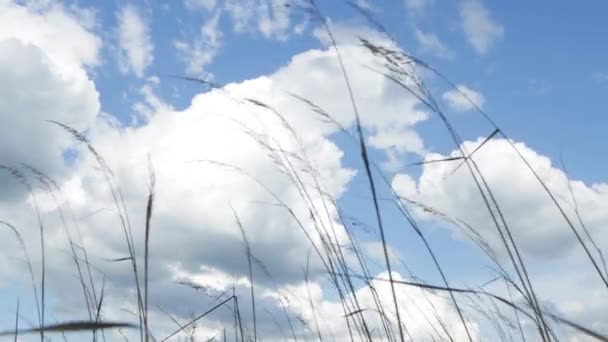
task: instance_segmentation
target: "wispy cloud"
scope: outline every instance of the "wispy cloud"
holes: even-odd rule
[[[504,34],[504,30],[503,26],[495,21],[492,17],[490,12],[480,0],[462,0],[460,13],[464,32],[467,40],[477,53],[482,54],[487,53]]]
[[[119,49],[119,57],[118,61],[121,72],[126,73],[132,72],[138,77],[143,77],[146,68],[150,66],[154,59],[153,53],[154,47],[151,39],[149,26],[135,6],[131,5],[126,5],[119,10],[117,14],[118,27],[117,29]]]
[[[219,28],[219,22],[221,15],[221,11],[216,11],[214,15],[201,26],[200,35],[192,42],[181,40],[176,40],[173,45],[179,52],[181,57],[187,64],[186,73],[199,76],[204,73],[205,66],[211,62],[218,52],[221,46],[221,42],[222,34]]]
[[[592,77],[595,81],[600,82],[608,82],[608,72],[601,72],[597,71],[592,73]]]
[[[471,110],[475,108],[474,104],[480,108],[484,105],[485,101],[485,97],[481,93],[470,88],[464,85],[457,85],[458,90],[454,89],[443,93],[442,97],[450,109],[455,110],[453,111],[463,112]]]
[[[431,54],[437,57],[446,58],[453,58],[454,54],[439,38],[435,33],[431,32],[425,32],[417,28],[415,30],[415,37],[422,51],[423,52]]]
[[[532,79],[529,82],[530,87],[535,94],[540,95],[544,95],[548,93],[552,90],[553,86],[550,82],[546,80]]]
[[[217,2],[216,0],[185,0],[185,5],[190,9],[203,9],[209,11],[213,10],[216,6]]]
[[[421,14],[433,4],[434,0],[405,0],[405,4],[407,9],[410,14]]]

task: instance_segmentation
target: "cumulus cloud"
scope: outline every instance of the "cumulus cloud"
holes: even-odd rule
[[[468,42],[474,48],[476,52],[482,55],[488,52],[504,34],[504,30],[503,26],[496,22],[489,11],[485,6],[481,0],[462,0],[461,5],[460,14],[465,35]]]
[[[455,111],[462,112],[473,110],[477,106],[478,108],[482,108],[485,102],[485,97],[480,93],[464,85],[458,85],[456,89],[452,89],[448,91],[443,93],[442,98],[446,103],[450,109]]]
[[[574,250],[580,249],[572,232],[559,212],[532,174],[522,162],[506,140],[494,139],[486,143],[473,157],[491,188],[521,250],[534,257],[543,258],[557,258],[565,256]],[[410,176],[403,174],[394,178],[393,185],[402,195],[437,209],[455,218],[462,219],[480,232],[482,236],[498,254],[506,255],[487,211],[477,190],[465,166],[452,174],[458,161],[450,163],[436,163],[426,164],[418,180],[413,180]],[[573,201],[570,195],[569,185],[571,187],[580,213],[585,220],[591,236],[595,238],[600,246],[605,243],[607,236],[600,228],[608,223],[608,217],[599,208],[608,202],[608,184],[589,184],[569,178],[563,171],[553,165],[549,159],[522,143],[516,142],[516,146],[556,196],[568,215],[574,222]],[[465,150],[471,152],[485,139],[481,138],[476,141],[467,141],[462,145]],[[459,154],[455,151],[446,156],[435,154],[428,154],[425,160],[436,160]],[[428,213],[422,217],[433,218]]]
[[[274,73],[197,95],[185,110],[175,110],[153,92],[158,79],[151,78],[142,91],[142,106],[137,107],[147,118],[138,126],[123,126],[108,114],[97,117],[86,135],[112,171],[112,184],[120,188],[134,233],[138,254],[141,258],[144,221],[149,184],[148,155],[156,173],[156,191],[151,236],[151,288],[155,302],[183,317],[189,316],[188,309],[175,303],[209,304],[209,300],[198,302],[192,299],[197,293],[184,294],[174,287],[176,281],[192,281],[208,288],[223,289],[236,278],[239,292],[250,286],[241,280],[248,272],[242,241],[231,207],[236,211],[248,236],[252,253],[274,276],[271,282],[256,265],[257,286],[271,290],[273,281],[282,286],[301,282],[311,244],[304,232],[311,233],[312,240],[318,244],[321,237],[314,230],[315,224],[335,227],[337,243],[345,242],[346,236],[331,198],[339,199],[356,173],[342,163],[343,151],[330,139],[341,129],[310,109],[311,105],[295,98],[292,93],[310,100],[330,114],[344,127],[352,126],[354,119],[343,79],[333,49],[325,47],[300,53]],[[118,212],[98,161],[84,146],[77,145],[67,133],[55,128],[56,135],[45,144],[59,151],[69,146],[76,150],[70,174],[55,177],[62,190],[57,199],[62,208],[70,207],[69,219],[79,226],[83,237],[78,243],[87,247],[89,256],[107,277],[108,301],[118,303],[125,298],[110,293],[132,293],[133,279],[127,263],[109,263],[104,260],[124,257],[127,252]],[[352,43],[356,34],[343,27],[336,31],[353,86],[359,100],[362,123],[370,138],[370,145],[379,149],[419,150],[423,142],[412,128],[427,117],[412,95],[394,96],[400,90],[381,75],[361,66],[379,62],[367,50]],[[55,201],[40,189],[36,193],[43,215],[48,242],[48,286],[61,298],[77,291],[78,281],[68,286],[64,280],[72,274],[66,266],[70,260],[64,249],[68,245]],[[23,216],[18,208],[33,210],[31,201],[17,201],[0,207],[0,217],[20,227],[35,227],[34,216]],[[317,281],[323,266],[313,253],[310,266],[311,281]],[[64,311],[82,307],[82,298],[74,298],[61,304]],[[35,241],[36,231],[25,229],[26,241]],[[205,161],[215,161],[239,167],[232,168]],[[261,103],[267,104],[284,116],[280,117]],[[297,137],[286,127],[287,123],[296,129]],[[311,218],[311,207],[321,212]],[[6,251],[16,246],[7,242]],[[133,296],[128,296],[127,303],[133,304]],[[62,146],[61,141],[70,141],[71,145]],[[39,262],[39,255],[33,254],[34,261]],[[11,129],[22,130],[16,123]],[[297,173],[301,181],[293,181]],[[75,231],[71,223],[68,230]]]
[[[96,66],[99,62],[99,51],[102,41],[88,30],[93,26],[94,17],[86,15],[82,18],[77,15],[87,11],[78,8],[70,9],[66,8],[60,4],[50,2],[43,6],[35,7],[19,5],[10,1],[2,1],[0,5],[0,40],[15,38],[27,44],[35,45],[42,49],[45,53],[55,64],[55,68],[62,72],[73,72],[83,66]]]
[[[81,24],[74,13],[57,4],[34,8],[25,7],[9,2],[1,2],[0,7],[0,74],[3,80],[0,86],[0,121],[0,163],[13,167],[23,162],[41,169],[54,176],[62,176],[70,172],[65,166],[63,154],[73,142],[46,121],[53,120],[64,122],[79,130],[84,130],[93,124],[100,107],[97,90],[84,69],[98,64],[99,39]],[[0,185],[3,189],[0,199],[7,199],[24,191],[16,186],[4,171],[0,175]]]
[[[446,330],[455,341],[467,340],[466,332],[449,298],[439,294],[417,288],[397,285],[397,300],[403,324],[407,333],[407,337],[413,340],[419,340],[427,338],[429,334],[438,339],[448,338]],[[341,303],[337,301],[328,300],[322,287],[316,283],[290,286],[285,289],[286,296],[289,300],[289,309],[296,312],[313,328],[309,335],[310,339],[318,339],[314,329],[317,323],[323,337],[332,336],[338,341],[351,341],[345,319],[335,319],[339,317],[344,317],[345,313]],[[387,280],[389,275],[385,272],[380,274],[367,286],[356,289],[355,293],[370,331],[376,332],[373,337],[380,339],[384,330],[380,314],[377,310],[377,305],[370,287],[374,289],[379,303],[384,310],[392,330],[396,333],[398,329],[393,306],[393,299],[389,283],[380,279]],[[472,317],[465,321],[474,341],[479,339],[478,334],[479,326]],[[397,273],[393,273],[393,279],[400,281],[408,280]],[[443,323],[445,330],[433,328]]]
[[[154,46],[151,40],[149,24],[143,17],[136,6],[129,4],[120,8],[116,15],[118,23],[117,32],[117,38],[119,46],[119,67],[123,73],[133,72],[138,77],[143,77],[145,71],[152,63],[154,59],[153,53]]]

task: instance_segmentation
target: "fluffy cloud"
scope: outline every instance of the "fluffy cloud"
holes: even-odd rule
[[[537,180],[513,150],[507,140],[495,138],[489,141],[474,154],[473,158],[492,190],[526,263],[536,292],[544,306],[555,313],[603,333],[608,331],[602,317],[607,308],[606,290],[568,225]],[[464,239],[473,236],[479,245],[486,250],[504,267],[509,264],[507,254],[499,235],[466,166],[462,166],[454,171],[461,161],[425,163],[421,174],[417,179],[405,174],[396,175],[391,185],[403,197],[422,203],[426,207],[412,206],[414,212],[420,221],[451,229],[454,237]],[[573,179],[552,164],[551,160],[522,143],[516,141],[514,144],[554,194],[602,269],[602,264],[596,246],[602,249],[608,242],[608,236],[602,228],[608,224],[608,216],[601,208],[608,205],[608,184],[589,184]],[[461,220],[477,231],[479,236],[475,237],[463,227],[459,228],[434,214],[432,210],[437,210],[455,220]],[[559,327],[558,334],[574,341],[587,341],[588,337],[575,330]],[[475,141],[465,141],[461,147],[469,153],[478,147],[485,139],[481,138]],[[446,155],[432,153],[426,156],[425,160],[438,160],[461,155],[456,150]],[[535,336],[533,323],[523,320],[522,325],[527,335]],[[509,294],[499,286],[492,286],[490,291],[508,298]],[[574,207],[578,209],[588,232],[584,232],[575,214]],[[572,290],[577,284],[586,284],[587,291],[580,293]],[[589,242],[588,236],[594,239],[595,246]]]
[[[482,54],[487,53],[504,34],[504,28],[492,18],[490,13],[481,0],[462,0],[460,13],[464,32],[467,40],[477,53]]]
[[[143,230],[149,182],[148,154],[156,173],[156,189],[151,236],[151,291],[156,302],[184,319],[189,313],[179,302],[210,304],[194,300],[195,293],[184,295],[175,281],[199,282],[206,287],[225,288],[228,279],[241,279],[248,273],[243,244],[231,207],[237,212],[248,237],[252,252],[275,277],[271,282],[256,265],[257,287],[270,288],[273,281],[284,286],[301,282],[310,244],[302,230],[306,230],[318,245],[320,238],[314,231],[314,223],[334,226],[339,244],[345,242],[345,232],[338,220],[336,208],[326,197],[340,198],[355,172],[342,164],[343,151],[329,138],[340,129],[290,93],[309,99],[329,113],[344,127],[352,126],[354,118],[344,83],[334,51],[330,47],[301,53],[275,73],[196,95],[187,109],[176,111],[154,95],[154,78],[142,92],[145,101],[138,107],[146,117],[146,122],[135,127],[122,126],[109,115],[100,116],[86,134],[113,172],[112,183],[121,189],[140,258],[142,252]],[[118,212],[97,160],[82,146],[77,146],[70,175],[55,177],[62,190],[57,199],[62,208],[69,208],[69,230],[76,236],[75,224],[79,225],[82,238],[78,243],[86,246],[91,260],[106,276],[108,302],[117,303],[134,288],[128,263],[110,263],[104,260],[124,257],[127,252]],[[380,65],[371,54],[359,45],[352,44],[357,33],[338,27],[335,34],[343,43],[341,48],[359,104],[362,122],[370,137],[370,146],[389,150],[418,151],[423,143],[412,127],[428,117],[412,96],[394,96],[400,90],[381,75],[361,65]],[[68,284],[64,281],[72,272],[65,249],[68,245],[55,201],[39,189],[37,196],[42,212],[47,237],[49,286],[59,298],[73,296],[60,303],[60,312],[70,312],[82,307],[82,300],[73,297],[79,283]],[[0,217],[20,228],[27,242],[36,241],[35,216],[20,214],[25,210],[33,210],[30,200],[0,206]],[[45,144],[59,151],[67,147],[60,142],[71,141],[70,135],[52,126],[57,135]],[[311,261],[311,281],[317,281],[322,267],[314,252]],[[199,160],[212,160],[236,166],[240,171]],[[259,103],[246,98],[262,101],[284,116],[280,117]],[[297,138],[285,127],[286,122],[296,128]],[[240,291],[247,288],[247,282],[237,282]],[[55,118],[71,125],[70,117]],[[279,200],[289,206],[292,213],[281,207]],[[7,242],[6,251],[17,247],[11,242]],[[40,256],[34,251],[33,258],[38,265]],[[320,181],[322,189],[317,188],[313,175]],[[302,183],[293,179],[294,173],[298,174]],[[108,313],[117,311],[115,307],[107,307]],[[311,208],[320,212],[311,217]],[[133,303],[133,297],[129,295],[127,303]],[[44,164],[39,169],[49,172]],[[291,213],[302,223],[300,227]],[[17,124],[12,130],[22,130]]]
[[[145,71],[152,63],[154,59],[153,53],[154,46],[151,40],[148,24],[136,7],[132,5],[126,5],[120,9],[116,15],[118,23],[117,32],[117,38],[120,50],[119,53],[119,64],[121,71],[125,73],[132,72],[139,77],[143,77]]]
[[[554,205],[532,174],[522,162],[506,140],[494,139],[486,143],[473,157],[491,188],[520,248],[530,256],[555,258],[567,255],[574,249],[580,249],[572,232]],[[504,250],[480,195],[465,165],[452,174],[459,161],[451,162],[425,164],[421,177],[416,181],[404,174],[396,177],[392,185],[403,195],[435,208],[453,217],[462,219],[478,230],[485,240],[500,254],[504,255]],[[608,203],[608,184],[586,184],[580,181],[571,179],[562,171],[551,164],[550,159],[536,152],[522,143],[514,143],[517,147],[555,195],[572,220],[576,222],[573,210],[573,204],[568,186],[570,186],[578,204],[578,209],[585,221],[591,236],[595,238],[601,247],[608,237],[600,228],[608,223],[608,218],[600,208]],[[464,151],[473,151],[484,139],[469,141],[463,144]],[[434,160],[460,155],[455,151],[445,156],[430,153],[425,160]]]
[[[417,340],[428,338],[429,334],[435,338],[441,339],[448,338],[447,331],[455,341],[467,340],[467,335],[457,314],[448,298],[439,294],[417,288],[397,285],[397,297],[400,314],[406,330],[406,338]],[[287,287],[285,292],[289,302],[289,310],[296,312],[308,323],[312,330],[307,335],[312,339],[317,339],[315,328],[317,323],[323,337],[332,336],[337,341],[350,341],[348,327],[344,318],[344,310],[340,302],[327,300],[323,288],[316,283]],[[398,328],[396,323],[393,305],[393,299],[389,283],[381,280],[372,280],[369,287],[361,287],[356,290],[355,294],[363,311],[369,330],[375,333],[374,338],[380,339],[384,330],[373,294],[370,287],[376,290],[378,301],[388,317],[392,330],[396,333]],[[467,327],[474,341],[478,341],[478,324],[472,319],[466,319]],[[393,278],[397,281],[407,280],[397,273],[393,273]],[[376,279],[388,279],[388,274],[385,272],[377,275]],[[436,327],[443,323],[445,331]]]
[[[455,111],[462,112],[469,111],[475,109],[475,106],[482,108],[485,102],[485,97],[480,93],[464,85],[458,85],[456,89],[452,89],[442,94],[442,98],[446,103],[450,109]]]
[[[31,8],[8,2],[0,2],[0,75],[3,80],[0,90],[0,122],[0,163],[13,167],[22,163],[27,163],[56,177],[67,173],[63,155],[66,149],[72,145],[72,141],[46,121],[55,120],[67,123],[79,130],[84,130],[92,125],[99,110],[98,94],[94,84],[90,80],[84,68],[98,64],[99,39],[87,30],[74,13],[57,4]],[[21,187],[17,187],[5,171],[0,176],[0,185],[4,190],[0,196],[2,200],[23,192]]]
[[[31,44],[40,48],[54,64],[53,68],[62,73],[77,73],[82,66],[96,66],[99,62],[98,54],[101,44],[101,40],[89,31],[94,19],[91,15],[82,15],[86,10],[76,8],[69,9],[55,2],[42,2],[35,6],[30,3],[23,5],[19,5],[11,1],[1,1],[0,6],[0,40],[15,38],[26,44]]]

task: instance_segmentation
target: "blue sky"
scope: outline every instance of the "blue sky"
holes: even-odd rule
[[[430,2],[423,10],[407,12],[407,5],[380,0],[374,7],[376,16],[407,49],[435,66],[454,81],[469,84],[481,89],[487,100],[487,109],[513,138],[524,141],[555,159],[562,153],[574,176],[590,181],[601,181],[607,165],[594,157],[602,152],[601,130],[605,123],[605,99],[601,96],[606,89],[605,75],[607,51],[599,42],[608,33],[602,15],[606,10],[605,4],[597,3],[586,6],[573,6],[567,2],[535,3],[519,7],[498,3],[485,4],[489,13],[503,31],[487,52],[480,54],[471,47],[461,29],[458,3],[444,4]],[[218,29],[223,35],[216,55],[204,69],[220,84],[235,82],[271,72],[289,61],[292,55],[318,46],[318,41],[310,35],[310,26],[306,34],[290,35],[288,39],[268,39],[260,32],[234,33],[230,18],[225,14],[220,17]],[[148,22],[154,47],[154,60],[146,69],[146,75],[154,75],[164,79],[158,92],[179,108],[187,106],[191,95],[198,91],[196,87],[170,78],[169,75],[185,75],[184,64],[173,47],[175,40],[196,36],[200,26],[214,14],[202,9],[192,11],[184,2],[169,3],[150,3],[139,7]],[[143,81],[131,74],[121,74],[114,63],[111,49],[107,49],[103,72],[97,71],[96,84],[101,89],[102,107],[120,118],[128,117],[129,99],[123,96]],[[320,3],[326,15],[334,20],[365,24],[364,20],[343,2]],[[98,8],[98,22],[111,27],[116,24],[116,11],[123,3],[107,2],[101,5],[82,1],[83,5]],[[443,54],[424,47],[416,37],[416,30],[436,35],[447,52]],[[462,118],[462,128],[472,136],[483,134],[474,114]],[[442,152],[451,146],[434,140],[432,135],[426,134],[427,142]],[[103,34],[112,35],[110,29]],[[577,153],[583,149],[589,153]],[[593,168],[585,167],[592,162]]]
[[[209,299],[175,289],[175,281],[203,284],[210,292],[224,290],[234,282],[244,297],[247,292],[246,262],[236,250],[242,247],[230,206],[243,218],[253,251],[277,278],[277,290],[266,280],[254,286],[263,295],[260,306],[277,313],[275,298],[286,295],[296,304],[288,309],[312,323],[307,300],[303,302],[303,270],[310,245],[290,216],[276,208],[277,199],[243,175],[191,161],[216,160],[240,167],[274,191],[311,230],[314,222],[339,226],[338,210],[347,216],[346,225],[360,241],[375,275],[386,274],[368,184],[360,158],[359,146],[333,125],[322,123],[307,106],[288,95],[290,91],[319,105],[354,134],[354,117],[334,52],[318,20],[284,0],[72,1],[0,1],[0,77],[7,81],[0,88],[0,146],[0,164],[31,172],[20,163],[31,165],[54,179],[62,191],[57,201],[38,184],[29,195],[9,174],[0,174],[0,185],[7,190],[0,197],[0,220],[19,227],[38,270],[40,258],[33,215],[35,197],[49,236],[50,313],[63,319],[84,319],[83,301],[69,295],[80,290],[66,252],[68,244],[59,216],[70,207],[69,231],[80,226],[83,241],[108,277],[109,298],[105,315],[114,319],[133,319],[119,309],[133,303],[131,277],[126,267],[102,261],[124,256],[125,246],[106,183],[93,155],[46,120],[63,122],[86,134],[114,174],[111,182],[125,194],[125,203],[136,228],[142,226],[148,187],[148,155],[158,176],[158,200],[153,225],[154,300],[182,320],[191,308],[178,302],[208,306]],[[507,265],[491,221],[465,167],[451,174],[456,164],[442,163],[407,166],[418,161],[456,156],[456,147],[439,119],[419,101],[370,69],[382,64],[357,42],[359,36],[417,57],[436,68],[490,116],[546,182],[573,219],[571,187],[590,232],[601,249],[606,246],[608,217],[602,209],[608,204],[608,162],[604,159],[608,77],[605,15],[608,4],[548,1],[520,4],[482,0],[392,0],[356,2],[387,28],[395,42],[384,36],[344,1],[317,1],[334,34],[352,83],[371,155],[397,194],[433,207],[476,228]],[[605,290],[554,206],[506,141],[496,136],[474,156],[511,223],[546,306],[599,331],[608,331],[602,316],[608,309]],[[410,207],[450,278],[460,286],[479,285],[494,277],[488,258],[455,228],[419,209]],[[389,200],[390,188],[377,176],[382,213],[395,264],[402,258],[416,275],[434,284],[441,280],[419,238]],[[465,150],[472,151],[494,130],[468,102],[433,73],[418,66],[408,70],[422,79],[460,135]],[[28,278],[21,274],[20,249],[7,239],[0,269],[0,302],[9,303],[27,295]],[[313,293],[321,315],[341,315],[335,293],[324,279],[320,258],[312,257]],[[450,304],[439,296],[432,298],[457,337],[464,333]],[[302,160],[264,150],[259,141],[307,155],[317,172],[308,174]],[[483,319],[470,312],[469,325],[481,341],[496,337]],[[299,135],[295,139],[276,116],[241,99],[258,99],[278,110]],[[199,337],[212,337],[228,318],[205,320]],[[339,206],[328,205],[312,184],[314,173]],[[321,330],[347,340],[343,324],[329,320]],[[202,78],[227,87],[209,92],[200,85],[177,77]],[[280,340],[267,316],[259,323],[267,340]],[[570,292],[575,281],[590,283],[589,296]],[[24,317],[35,322],[33,300],[24,299]],[[156,310],[159,333],[173,328]],[[13,311],[0,312],[3,327],[12,325]],[[302,184],[290,182],[290,171],[306,180]],[[322,212],[311,222],[309,206]],[[397,266],[398,275],[409,278],[405,268]],[[492,285],[492,290],[503,295],[506,288]],[[559,330],[566,337],[575,338],[576,332]],[[350,225],[355,218],[370,227]],[[297,166],[287,170],[282,158]],[[568,271],[573,282],[561,279]],[[313,194],[303,200],[302,189]],[[421,292],[408,294],[418,301]]]

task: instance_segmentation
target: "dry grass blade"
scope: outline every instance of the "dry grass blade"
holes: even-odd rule
[[[515,241],[505,217],[497,200],[491,188],[474,160],[465,159],[467,167],[487,210],[491,217],[495,226],[508,253],[509,257],[526,293],[526,298],[531,304],[535,312],[535,321],[541,337],[543,341],[550,341],[549,329],[543,316],[543,312],[529,276],[526,265]],[[362,40],[365,46],[374,54],[385,59],[388,72],[374,70],[388,79],[415,97],[438,116],[446,128],[456,147],[462,156],[467,155],[462,144],[462,140],[423,82],[417,78],[412,80],[412,74],[397,62],[405,60],[411,63],[415,61],[413,57],[402,52],[384,48],[367,41]],[[414,82],[415,89],[409,84],[409,80]]]
[[[472,151],[469,155],[464,158],[465,160],[458,165],[455,169],[450,172],[450,175],[454,174],[460,167],[466,163],[466,160],[470,159],[473,155],[474,154],[479,150],[489,141],[497,134],[501,131],[497,127],[483,142]]]
[[[148,155],[148,162],[150,182],[150,186],[146,209],[145,230],[144,262],[144,312],[143,316],[145,341],[149,342],[148,310],[149,300],[148,286],[149,266],[149,246],[150,224],[152,216],[154,199],[155,197],[155,186],[156,180],[154,170],[152,166],[150,155]]]
[[[309,250],[307,254],[307,261],[305,271],[305,281],[308,300],[315,325],[317,336],[320,342],[324,341],[323,340],[316,313],[315,306],[312,300],[312,296],[310,290],[309,282],[309,278],[310,258],[311,250]]]
[[[19,319],[20,301],[18,297],[17,301],[15,317],[15,321],[14,338],[14,342],[17,342],[18,340],[19,326]]]
[[[103,259],[104,261],[109,262],[116,262],[129,261],[133,259],[132,257],[121,257],[123,258],[107,259]]]
[[[428,164],[445,162],[461,160],[465,159],[465,158],[461,156],[456,156],[458,157],[451,157],[442,159],[430,160],[417,162],[406,165],[408,166],[418,166]]]
[[[236,222],[242,237],[248,262],[248,266],[250,287],[251,300],[252,304],[253,326],[254,342],[257,341],[257,325],[255,293],[253,276],[252,261],[252,255],[251,248],[241,221],[235,209],[231,206],[232,211]]]
[[[113,174],[111,170],[107,165],[105,161],[92,145],[89,141],[84,135],[73,128],[63,123],[57,121],[51,120],[47,120],[47,122],[56,125],[60,127],[71,135],[76,140],[86,145],[89,151],[96,159],[99,164],[109,175]]]
[[[489,297],[498,301],[516,310],[524,315],[528,318],[534,320],[534,316],[511,301],[495,294],[482,290],[465,289],[428,284],[408,281],[384,279],[385,278],[374,278],[366,280],[372,280],[386,282],[391,282],[397,284],[411,286],[423,289],[442,291],[453,293],[470,294],[480,295]],[[548,312],[543,312],[543,314],[558,322],[568,326],[586,335],[594,338],[600,341],[608,342],[608,337],[572,321]],[[359,278],[363,278],[365,277],[354,275],[350,275],[352,277]]]
[[[7,222],[0,220],[0,225],[5,226],[15,234],[18,241],[24,254],[26,261],[25,259],[27,265],[33,290],[35,303],[39,322],[39,324],[41,320],[40,315],[40,306],[38,292],[36,284],[32,265],[30,257],[25,244],[22,237],[17,228]]]
[[[70,321],[61,323],[48,325],[47,326],[21,330],[16,332],[12,330],[0,332],[0,336],[10,336],[16,333],[23,334],[34,333],[38,333],[42,331],[49,332],[75,332],[90,331],[104,329],[129,328],[137,328],[137,325],[125,322],[81,321]]]
[[[167,341],[167,340],[181,332],[185,329],[191,325],[196,323],[198,321],[227,303],[232,300],[236,298],[235,296],[232,296],[217,304],[210,309],[196,317],[189,322],[181,326],[180,328],[161,340],[161,342]]]
[[[374,181],[370,166],[369,159],[358,108],[350,80],[350,78],[343,61],[340,50],[332,31],[326,19],[322,14],[315,0],[308,0],[310,6],[323,26],[330,39],[332,46],[336,53],[341,72],[344,79],[355,118],[355,123],[359,140],[361,157],[365,167],[365,172],[369,183],[373,201],[376,219],[380,233],[384,256],[389,277],[392,279],[393,277],[383,225]],[[391,292],[401,341],[404,341],[404,330],[400,315],[397,297],[394,285],[391,282]]]

